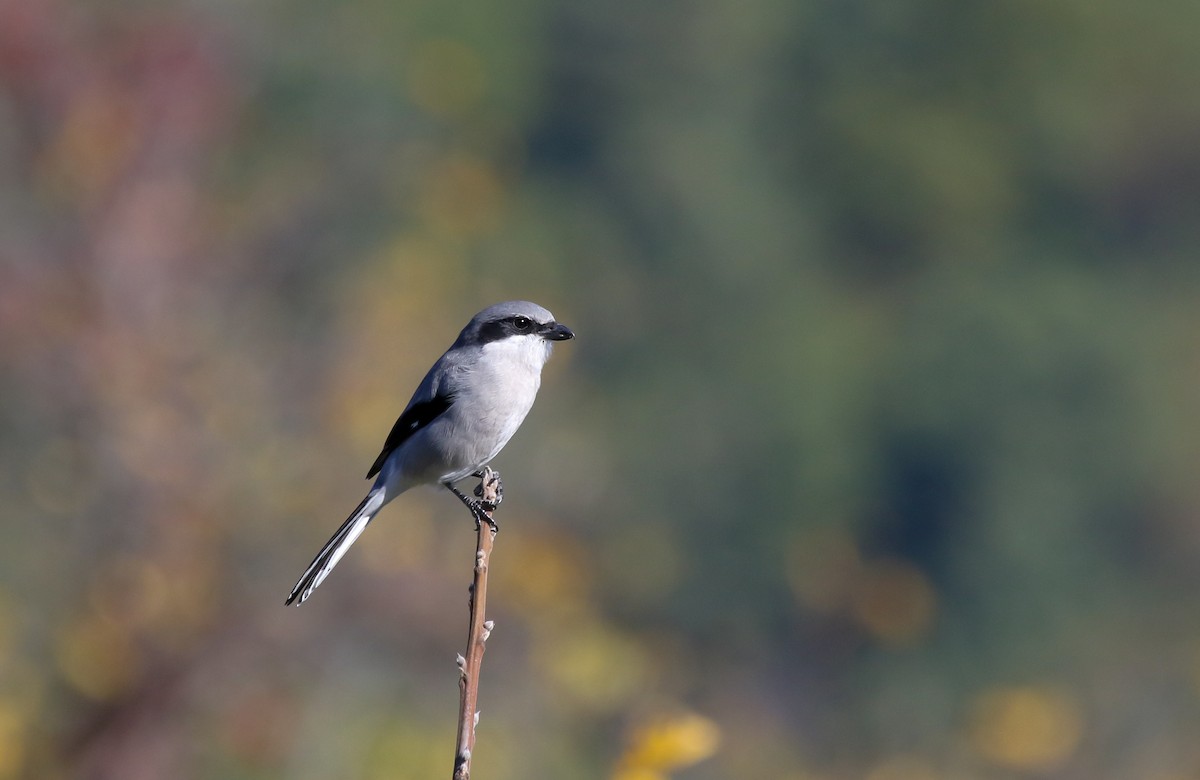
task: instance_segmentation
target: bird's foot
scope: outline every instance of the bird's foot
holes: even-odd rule
[[[499,529],[498,525],[492,517],[485,512],[481,511],[476,517],[476,526],[477,530],[481,521],[487,525],[493,534],[497,533]]]
[[[494,511],[502,502],[504,494],[503,484],[499,472],[489,469],[477,472],[473,476],[479,477],[481,482],[474,490],[474,495],[479,498],[482,506],[489,511]],[[485,498],[485,485],[493,488],[492,492],[494,497],[489,500]]]
[[[483,524],[487,524],[494,534],[498,530],[498,526],[493,518],[489,516],[488,512],[494,511],[495,506],[487,502],[467,496],[451,484],[445,482],[445,487],[458,497],[471,512],[476,522],[477,529]]]

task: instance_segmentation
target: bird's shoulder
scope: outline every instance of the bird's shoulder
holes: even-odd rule
[[[378,474],[390,455],[418,432],[447,412],[460,394],[463,379],[468,371],[469,363],[456,359],[456,354],[446,353],[434,364],[424,378],[389,433],[380,452],[367,474],[368,479]]]

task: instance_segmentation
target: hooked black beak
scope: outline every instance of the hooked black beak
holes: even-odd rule
[[[548,340],[555,341],[562,341],[574,338],[574,332],[566,326],[559,323],[555,323],[543,332],[543,337]]]

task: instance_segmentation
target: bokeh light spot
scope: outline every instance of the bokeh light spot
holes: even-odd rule
[[[1044,687],[1023,686],[989,690],[979,696],[975,703],[970,731],[970,741],[976,752],[995,764],[1020,770],[1048,770],[1060,766],[1076,749],[1083,732],[1083,717],[1077,701],[1065,692]]]
[[[89,615],[67,626],[59,635],[56,647],[56,659],[63,677],[79,692],[90,698],[101,700],[110,699],[127,689],[134,677],[137,664],[137,652],[128,635],[117,625],[99,616]]]
[[[853,608],[856,619],[877,639],[885,644],[898,646],[911,645],[925,636],[932,625],[936,611],[936,597],[934,589],[925,574],[911,564],[897,559],[885,559],[872,563],[864,569],[855,591]]]
[[[17,777],[24,763],[25,747],[26,720],[18,707],[9,702],[0,701],[0,778]]]
[[[558,690],[578,706],[600,712],[608,712],[625,705],[645,684],[650,674],[649,663],[644,649],[634,640],[597,621],[581,620],[571,624],[559,626],[557,632],[544,637],[537,651],[542,666],[556,685]]]
[[[692,765],[713,755],[718,749],[721,738],[721,731],[718,725],[710,719],[695,713],[684,713],[660,718],[646,723],[634,730],[627,750],[619,763],[613,780],[640,780],[664,776],[668,772]]]

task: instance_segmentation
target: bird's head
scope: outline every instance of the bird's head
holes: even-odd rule
[[[518,340],[523,343],[542,344],[548,349],[550,342],[572,339],[575,335],[571,329],[557,322],[550,311],[534,303],[526,301],[509,301],[491,306],[476,314],[459,335],[456,346],[481,346],[511,340]]]

